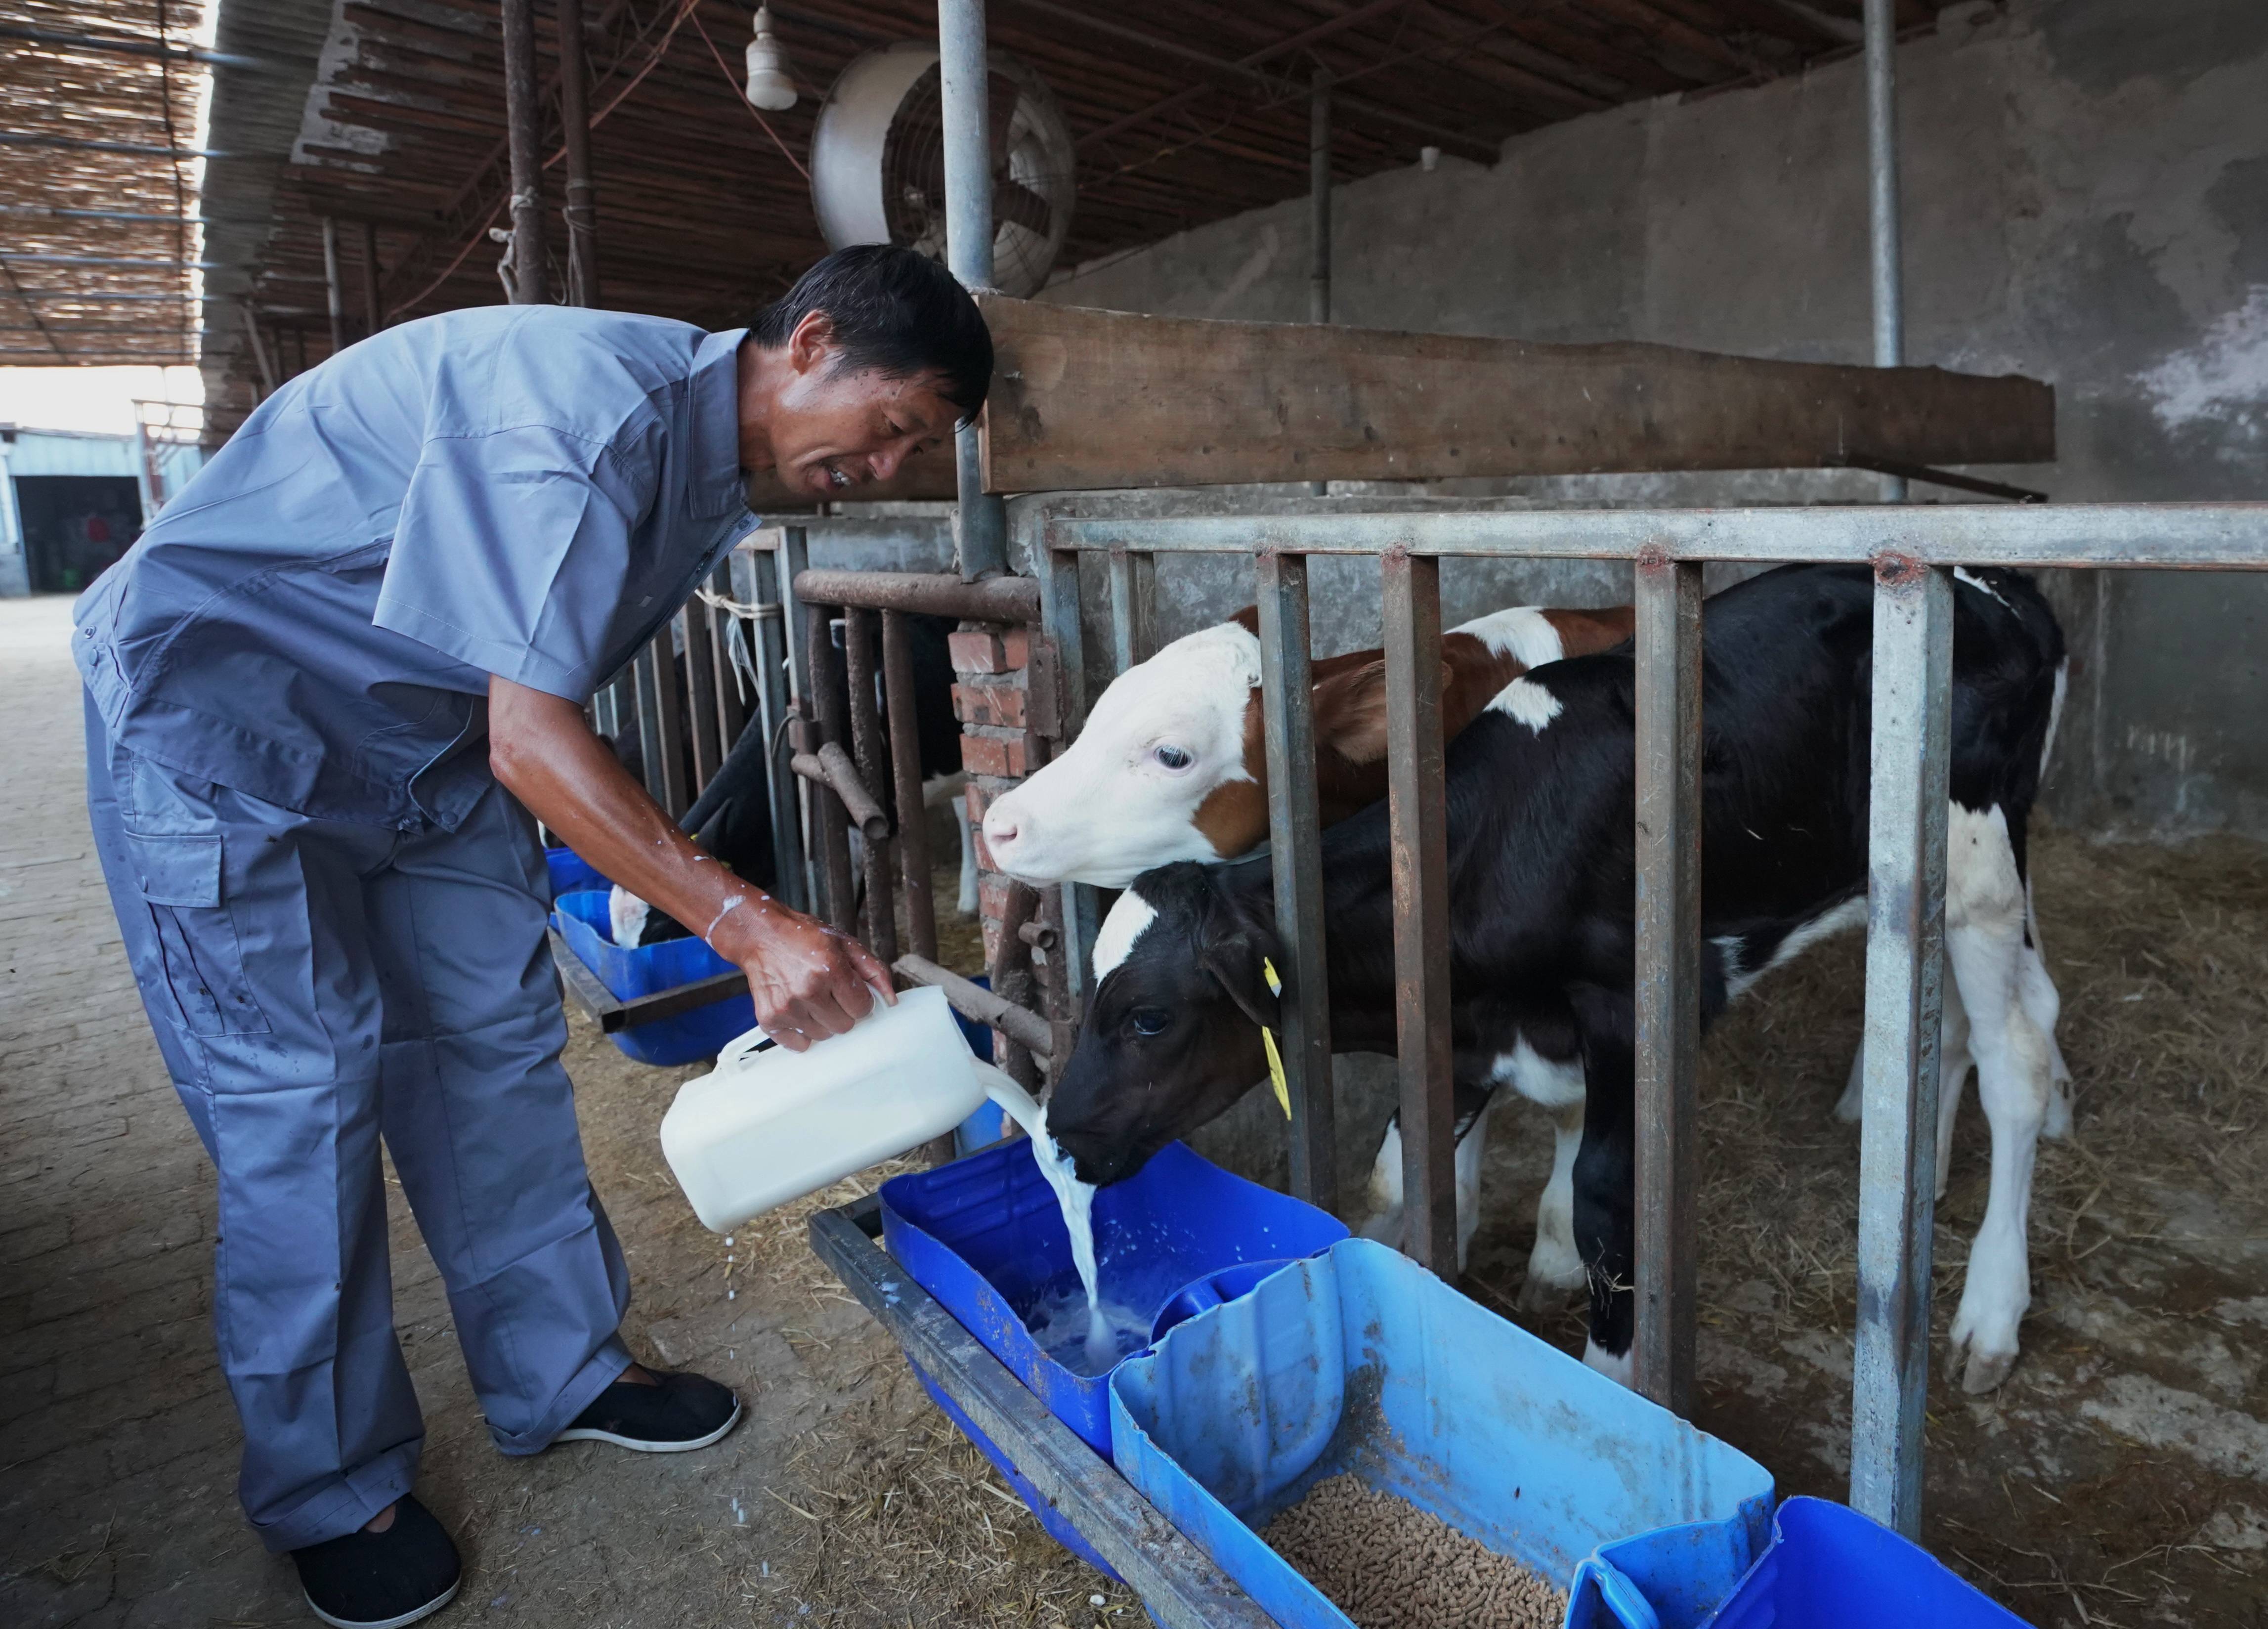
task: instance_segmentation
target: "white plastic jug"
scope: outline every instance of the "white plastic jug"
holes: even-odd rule
[[[725,1047],[712,1072],[682,1086],[661,1125],[661,1144],[668,1164],[703,1226],[724,1234],[760,1213],[949,1131],[990,1095],[1015,1084],[974,1058],[941,990],[922,987],[902,992],[894,1006],[880,1003],[848,1032],[817,1043],[800,1054],[771,1043],[761,1029],[753,1029]]]

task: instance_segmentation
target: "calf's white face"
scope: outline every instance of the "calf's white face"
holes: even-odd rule
[[[1200,806],[1224,785],[1255,782],[1245,759],[1247,712],[1262,675],[1259,641],[1248,630],[1232,623],[1204,629],[1175,641],[1122,674],[1099,697],[1080,734],[1066,751],[988,807],[983,833],[995,861],[1009,874],[1035,886],[1071,880],[1121,888],[1143,872],[1181,860],[1211,861],[1223,858],[1199,826]]]

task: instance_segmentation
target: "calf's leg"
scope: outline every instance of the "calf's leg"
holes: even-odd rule
[[[2027,1223],[2036,1146],[2051,1100],[2051,1044],[2022,999],[2026,899],[2001,809],[1970,812],[1955,806],[1949,835],[1947,911],[1947,955],[1969,1021],[1983,1105],[1992,1131],[1992,1177],[1985,1215],[1972,1244],[1963,1292],[1950,1336],[1955,1354],[1965,1354],[1962,1385],[1970,1394],[1992,1390],[2005,1379],[2018,1355],[2018,1328],[2029,1301]]]
[[[1627,1386],[1633,1381],[1635,1146],[1633,1018],[1630,994],[1593,991],[1577,1002],[1587,1083],[1587,1114],[1572,1172],[1572,1215],[1575,1240],[1588,1278],[1591,1322],[1583,1361]]]

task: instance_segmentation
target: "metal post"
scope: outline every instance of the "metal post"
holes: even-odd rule
[[[663,743],[659,708],[659,676],[652,642],[638,650],[632,661],[637,726],[645,786],[651,795],[667,810],[669,803],[663,771]]]
[[[1042,588],[1042,629],[1056,648],[1063,696],[1062,739],[1073,740],[1083,724],[1086,708],[1084,639],[1079,590],[1079,556],[1073,550],[1048,548],[1044,520],[1031,541],[1030,556]],[[1068,999],[1074,1014],[1083,1011],[1089,987],[1092,951],[1100,920],[1096,890],[1087,884],[1061,884],[1061,949]]]
[[[1438,557],[1413,555],[1397,544],[1381,557],[1398,1071],[1403,1176],[1403,1249],[1412,1258],[1450,1282],[1458,1275],[1451,1037],[1444,756],[1440,710],[1441,639]]]
[[[735,614],[718,605],[707,604],[699,612],[706,625],[712,661],[717,726],[723,752],[728,755],[747,725],[750,711],[742,689],[745,682],[733,657],[733,636],[739,621]],[[734,599],[733,570],[729,564],[718,567],[709,579],[711,590],[723,599]],[[745,642],[749,630],[740,630]]]
[[[502,0],[502,31],[511,188],[510,211],[512,235],[511,265],[512,303],[541,304],[549,301],[541,199],[541,103],[534,26],[534,0]]]
[[[924,801],[909,630],[903,612],[886,609],[880,613],[884,689],[906,906],[909,945],[913,954],[934,962],[939,955],[926,807]]]
[[[657,799],[674,820],[682,814],[691,804],[686,763],[681,747],[685,733],[682,705],[678,689],[678,660],[674,647],[674,622],[665,623],[649,645],[645,662],[654,685],[652,715],[655,737],[646,742],[648,783]]]
[[[342,290],[336,222],[327,215],[320,223],[331,353],[335,355],[346,347]]]
[[[365,218],[360,224],[360,255],[364,309],[365,336],[380,332],[384,325],[380,297],[380,269],[377,243],[377,229],[374,222]]]
[[[844,645],[850,740],[859,778],[878,804],[886,807],[894,798],[885,762],[881,722],[877,704],[876,611],[848,606],[844,609]],[[892,842],[887,837],[867,845],[865,874],[866,920],[865,940],[887,966],[898,959],[895,915],[895,869]]]
[[[1111,597],[1111,621],[1115,671],[1121,674],[1152,654],[1153,641],[1155,580],[1155,556],[1149,552],[1112,549],[1108,557]]]
[[[786,729],[791,703],[788,623],[784,615],[758,616],[752,630],[757,711],[752,726],[764,730],[767,744],[767,770],[777,875],[775,893],[792,908],[808,912],[813,909],[806,858],[799,779],[789,768],[795,748]],[[778,605],[782,599],[780,563],[770,550],[747,555],[748,601],[758,605]]]
[[[1329,70],[1319,66],[1312,73],[1310,103],[1310,206],[1311,264],[1309,285],[1309,321],[1322,325],[1331,321],[1331,78]],[[1328,491],[1328,482],[1316,480],[1308,486],[1312,495],[1323,497]]]
[[[591,166],[587,73],[582,0],[557,0],[560,100],[565,163],[565,219],[568,239],[568,304],[592,307],[599,303],[594,202]]]
[[[1903,363],[1902,270],[1894,61],[1896,0],[1864,0],[1863,26],[1867,105],[1868,162],[1874,363],[1878,366],[1895,367]],[[1904,477],[1885,476],[1881,486],[1883,502],[1904,502],[1908,493]]]
[[[696,598],[674,620],[684,644],[692,756],[691,792],[696,797],[717,773],[731,745],[731,738],[723,732],[717,712],[712,630],[708,608]]]
[[[939,0],[939,24],[948,269],[972,291],[993,287],[993,221],[988,60],[983,0]],[[958,568],[968,581],[1006,570],[1005,514],[1002,498],[983,492],[981,431],[973,423],[956,432],[957,496],[954,534]]]
[[[262,396],[273,394],[277,387],[276,367],[269,353],[252,306],[247,301],[240,307],[251,350],[259,372]]]
[[[1702,622],[1701,566],[1658,557],[1641,558],[1636,567],[1636,926],[1635,1033],[1636,1193],[1636,1380],[1638,1391],[1682,1416],[1690,1412],[1695,1359],[1697,1241],[1696,1098],[1699,1046]]]
[[[848,692],[838,679],[828,608],[820,606],[808,608],[803,617],[810,703],[806,716],[816,723],[815,743],[843,746],[849,733],[844,706]],[[848,845],[846,807],[832,790],[814,785],[811,808],[824,866],[826,920],[843,932],[856,933],[855,892]]]
[[[1919,1535],[1930,1303],[1942,990],[1953,602],[1950,572],[1891,555],[1876,562],[1874,630],[1868,915],[1859,1232],[1858,1316],[1854,1357],[1851,1506],[1911,1538]]]
[[[1280,1007],[1290,1107],[1290,1178],[1292,1195],[1327,1211],[1336,1211],[1336,1160],[1327,958],[1324,934],[1320,822],[1312,713],[1307,576],[1306,557],[1270,549],[1258,555],[1256,564],[1275,914],[1285,985]]]

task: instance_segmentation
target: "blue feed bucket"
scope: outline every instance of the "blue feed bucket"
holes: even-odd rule
[[[1081,1376],[1047,1356],[1024,1321],[1040,1305],[1076,1291],[1079,1281],[1057,1201],[1020,1138],[932,1170],[895,1177],[880,1190],[885,1245],[894,1258],[1095,1451],[1108,1458],[1111,1441],[1108,1375]],[[1320,1210],[1233,1176],[1176,1143],[1158,1154],[1138,1176],[1099,1192],[1093,1210],[1098,1259],[1108,1297],[1154,1318],[1193,1282],[1244,1264],[1308,1255],[1347,1236],[1344,1227]],[[1050,1534],[1098,1568],[1109,1570],[1050,1506],[1030,1496],[1005,1453],[968,1423],[924,1376],[924,1382],[975,1443],[1014,1482]]]
[[[614,996],[625,999],[653,994],[733,970],[732,965],[697,938],[685,938],[630,949],[613,944],[609,935],[608,893],[600,888],[562,894],[556,901],[551,920],[571,952],[585,962]],[[633,1060],[658,1066],[674,1066],[716,1056],[724,1045],[755,1026],[752,999],[745,989],[690,1011],[620,1030],[610,1037]]]
[[[1351,1471],[1562,1586],[1599,1544],[1675,1522],[1706,1522],[1744,1564],[1765,1547],[1773,1483],[1763,1466],[1480,1307],[1384,1245],[1351,1238],[1318,1257],[1292,1263],[1237,1298],[1198,1312],[1112,1375],[1113,1458],[1129,1480],[1285,1629],[1349,1629],[1350,1619],[1263,1541],[1258,1529],[1325,1478]]]
[[[1778,1507],[1771,1545],[1752,1565],[1700,1528],[1671,1528],[1604,1545],[1579,1568],[1566,1621],[1569,1629],[2021,1629],[2023,1621],[1959,1578],[1919,1547],[1845,1506],[1799,1496]]]

